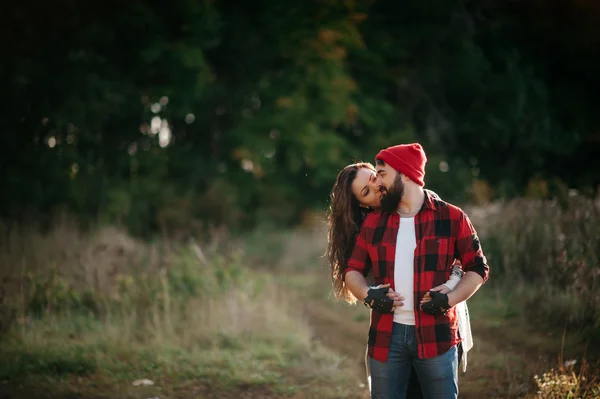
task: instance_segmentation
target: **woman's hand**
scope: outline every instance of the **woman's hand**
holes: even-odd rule
[[[439,292],[443,294],[448,294],[451,290],[450,288],[443,284],[441,285],[440,285],[431,289],[430,291],[434,291]]]
[[[440,285],[435,287],[430,290],[431,291],[439,292],[443,294],[447,294],[452,290],[445,285]],[[431,300],[429,296],[430,295],[425,295],[425,296],[421,298],[420,305]]]
[[[405,298],[400,294],[396,292],[392,289],[391,288],[390,284],[382,284],[384,285],[379,285],[378,288],[389,288],[388,292],[386,294],[388,298],[390,298],[394,300],[394,304],[393,306],[394,308],[398,307],[403,306],[403,302]]]
[[[430,300],[420,305],[422,311],[426,313],[434,316],[438,316],[445,315],[449,308],[450,308],[448,294],[443,294],[439,292],[435,291],[429,291],[426,295],[430,296]]]

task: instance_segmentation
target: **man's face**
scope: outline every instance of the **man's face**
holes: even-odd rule
[[[376,184],[385,188],[385,190],[389,190],[393,187],[396,177],[400,174],[394,169],[386,164],[377,164],[376,167],[377,175]]]
[[[384,194],[381,200],[381,207],[386,212],[392,212],[396,209],[404,194],[404,184],[402,180],[402,175],[392,168],[387,165],[377,165],[378,180],[376,182],[384,188]]]

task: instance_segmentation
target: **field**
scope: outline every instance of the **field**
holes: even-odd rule
[[[58,219],[51,230],[43,232],[34,226],[1,226],[0,269],[3,273],[0,314],[0,398],[311,398],[368,398],[363,362],[369,313],[364,307],[334,302],[330,293],[328,270],[323,258],[325,231],[317,215],[293,231],[278,231],[262,228],[241,237],[231,237],[224,228],[211,230],[210,239],[173,242],[164,238],[148,241],[136,240],[119,228],[107,226],[84,232],[69,218]],[[597,271],[597,252],[598,207],[589,215],[555,209],[528,202],[468,209],[476,227],[481,225],[482,243],[492,266],[491,280],[469,301],[475,345],[469,356],[467,373],[460,373],[460,398],[599,398],[598,372],[598,302],[594,302]],[[563,263],[581,275],[564,281],[559,279]],[[578,232],[590,238],[582,244]],[[519,211],[527,205],[526,219]],[[551,258],[552,250],[563,257]],[[518,223],[530,229],[527,233]]]

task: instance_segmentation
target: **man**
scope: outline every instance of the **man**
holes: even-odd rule
[[[345,281],[352,293],[372,308],[368,342],[368,351],[373,399],[405,398],[410,368],[415,365],[425,398],[458,398],[458,366],[457,345],[462,340],[458,337],[455,305],[470,298],[488,278],[489,269],[476,232],[467,216],[461,209],[433,196],[424,186],[426,156],[421,146],[415,143],[390,147],[381,151],[376,158],[378,181],[385,189],[385,196],[382,200],[382,212],[370,212],[363,224],[346,272]],[[448,280],[455,258],[462,263],[465,274],[454,290],[446,294],[439,293],[438,287]],[[374,280],[378,287],[369,287],[364,277],[369,271],[373,272]]]

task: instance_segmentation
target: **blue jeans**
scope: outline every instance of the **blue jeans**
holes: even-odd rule
[[[445,353],[434,358],[424,359],[419,359],[417,355],[417,346],[415,326],[405,325],[394,323],[388,359],[385,363],[369,358],[371,377],[371,399],[405,399],[411,368],[414,366],[420,380],[424,399],[456,399],[458,395],[458,362],[457,347],[455,346]]]

